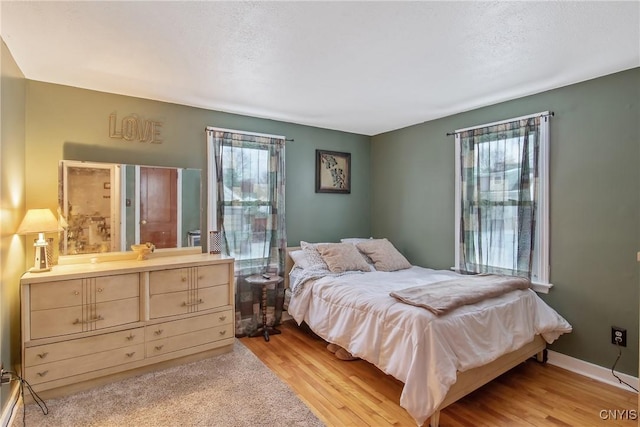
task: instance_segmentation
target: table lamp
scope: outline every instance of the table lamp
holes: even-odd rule
[[[35,257],[34,266],[28,271],[33,272],[41,272],[51,270],[48,264],[47,253],[48,244],[44,237],[44,233],[52,232],[56,232],[60,230],[58,221],[55,217],[50,209],[29,209],[19,227],[16,233],[20,235],[38,234],[38,240],[34,242],[35,252]]]

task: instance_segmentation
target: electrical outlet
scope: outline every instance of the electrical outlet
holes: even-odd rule
[[[627,345],[627,337],[626,333],[627,333],[626,329],[614,326],[612,326],[611,329],[611,343],[615,345],[620,345],[618,346],[626,347]]]

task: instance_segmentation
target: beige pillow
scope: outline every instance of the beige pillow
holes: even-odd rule
[[[412,266],[407,259],[395,248],[391,242],[385,238],[383,239],[373,239],[361,242],[356,245],[357,249],[370,258],[374,264],[377,271],[393,271],[410,268]]]
[[[322,259],[327,265],[330,271],[334,273],[341,273],[347,271],[371,271],[369,266],[362,255],[354,245],[345,243],[330,243],[326,244],[319,244],[315,246]]]

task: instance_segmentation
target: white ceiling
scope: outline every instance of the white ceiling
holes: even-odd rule
[[[193,1],[61,2],[1,2],[1,34],[26,78],[36,80],[338,130],[371,135],[640,66],[640,2],[543,2],[521,1],[449,2],[197,2]]]

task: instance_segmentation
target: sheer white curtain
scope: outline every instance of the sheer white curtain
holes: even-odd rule
[[[209,179],[209,186],[215,186],[216,199],[215,203],[217,230],[221,233],[222,253],[235,258],[236,302],[236,336],[243,336],[256,330],[262,318],[259,310],[261,293],[245,280],[250,275],[268,272],[283,274],[286,243],[285,220],[285,138],[247,134],[237,131],[209,130],[209,144],[213,154],[208,158],[215,163],[209,170],[215,173]],[[267,293],[267,323],[272,326],[280,322],[284,298],[283,282]]]
[[[536,229],[539,180],[540,126],[541,117],[538,116],[460,132],[456,137],[460,147],[459,173],[460,177],[460,200],[458,268],[469,273],[497,273],[531,277],[536,241]]]

